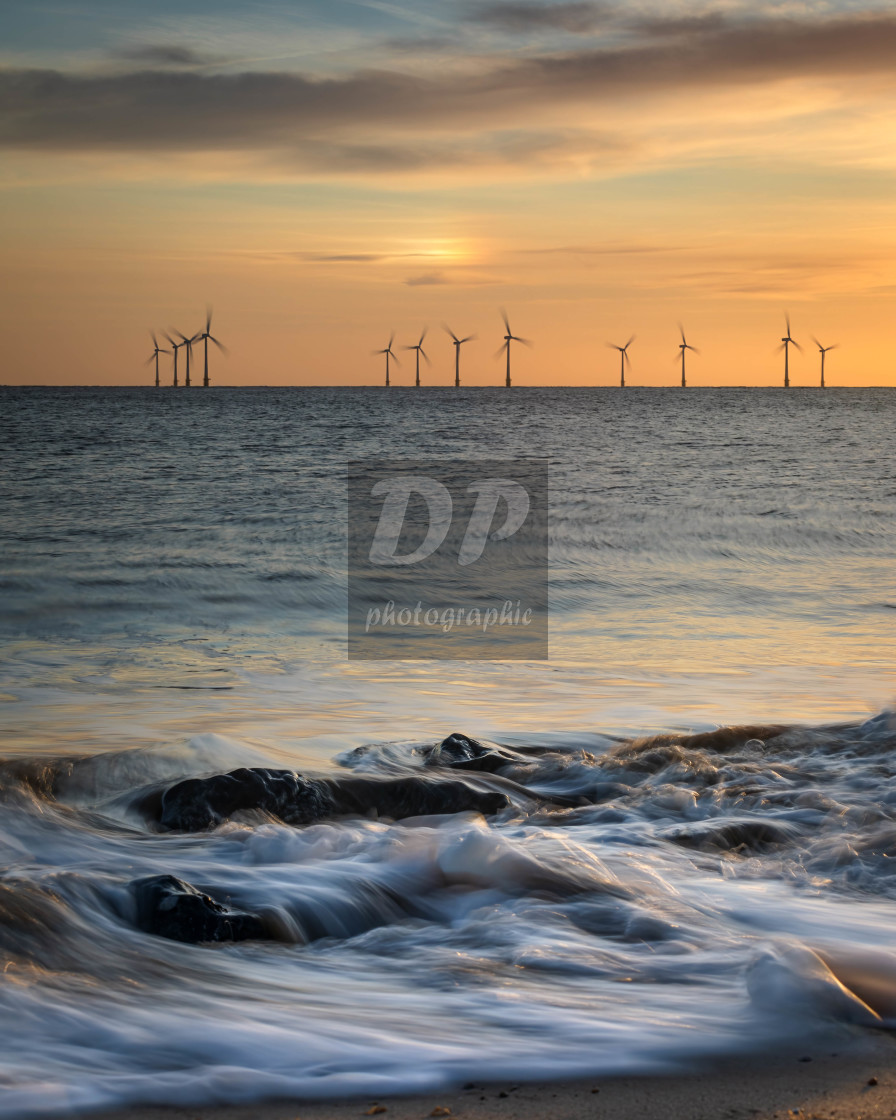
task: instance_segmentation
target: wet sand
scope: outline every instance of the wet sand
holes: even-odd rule
[[[280,1101],[198,1108],[142,1107],[93,1114],[96,1120],[356,1120],[360,1117],[378,1116],[385,1120],[421,1120],[450,1117],[474,1120],[747,1120],[891,1120],[896,1116],[896,1035],[857,1031],[853,1039],[821,1048],[817,1045],[759,1062],[728,1060],[688,1075],[610,1078],[564,1082],[474,1084],[452,1090],[404,1097],[369,1097],[325,1102]]]

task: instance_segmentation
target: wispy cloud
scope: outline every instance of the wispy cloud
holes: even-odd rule
[[[442,272],[431,272],[408,278],[404,281],[405,285],[413,287],[418,286],[443,285],[450,282]]]
[[[202,55],[188,48],[173,44],[149,44],[120,49],[115,52],[114,56],[125,61],[141,63],[150,66],[161,66],[184,67],[203,66],[215,61],[211,57]]]
[[[532,3],[520,2],[478,4],[470,9],[469,18],[475,22],[487,25],[511,33],[522,33],[552,29],[575,33],[588,33],[605,22],[611,10],[608,5],[591,2]]]

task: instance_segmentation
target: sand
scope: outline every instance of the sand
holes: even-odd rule
[[[470,1120],[712,1120],[890,1120],[896,1116],[896,1036],[882,1032],[856,1032],[852,1039],[820,1049],[818,1045],[759,1062],[726,1060],[687,1075],[648,1077],[599,1078],[575,1082],[475,1084],[449,1091],[402,1097],[363,1098],[322,1102],[280,1101],[202,1108],[139,1107],[95,1114],[95,1120],[353,1120],[370,1115],[386,1120],[426,1120],[429,1116]]]

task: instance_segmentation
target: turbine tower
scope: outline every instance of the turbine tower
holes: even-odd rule
[[[181,331],[175,332],[181,337],[182,341],[181,345],[186,346],[186,362],[185,387],[191,387],[190,370],[190,362],[192,351],[192,345],[201,336],[197,334],[190,337],[185,336]]]
[[[813,337],[813,341],[817,347],[821,355],[821,373],[820,388],[825,389],[825,377],[824,372],[825,356],[828,351],[837,348],[838,344],[834,344],[824,348],[817,339]]]
[[[686,379],[685,358],[685,354],[687,350],[691,350],[699,355],[699,350],[696,348],[687,344],[683,327],[679,322],[679,329],[682,341],[679,345],[681,361],[681,387],[685,388],[687,385]]]
[[[779,351],[783,349],[785,356],[784,388],[790,388],[789,373],[789,345],[794,345],[801,352],[802,348],[791,336],[791,329],[789,315],[785,313],[785,318],[787,330],[786,336],[781,340],[782,345],[778,348]]]
[[[208,358],[208,342],[211,341],[226,355],[227,351],[226,347],[218,340],[210,334],[210,329],[212,314],[212,309],[209,305],[207,309],[207,315],[205,329],[196,336],[194,340],[202,340],[204,344],[204,368],[203,387],[209,387]]]
[[[178,379],[177,356],[178,349],[185,344],[181,343],[176,343],[166,331],[165,336],[171,345],[173,354],[173,381],[172,386],[176,389],[178,386]]]
[[[389,365],[390,357],[399,365],[401,363],[392,349],[395,335],[393,330],[387,347],[381,350],[373,351],[372,354],[384,354],[386,358],[385,385],[386,388],[390,387],[390,374]]]
[[[422,355],[428,366],[431,367],[431,363],[425,352],[422,348],[422,344],[427,332],[427,328],[424,328],[417,344],[404,347],[404,349],[416,351],[416,369],[415,386],[420,388],[420,356]]]
[[[460,348],[463,344],[476,338],[476,335],[468,336],[460,340],[449,327],[443,323],[443,327],[452,339],[455,347],[455,387],[460,387],[459,366],[459,358]]]
[[[506,372],[505,387],[509,388],[512,384],[511,379],[511,341],[521,342],[527,346],[532,346],[529,340],[513,335],[510,326],[506,312],[502,309],[501,314],[507,334],[504,335],[504,344],[497,350],[495,357],[500,356],[501,352],[506,352]]]
[[[628,348],[636,338],[633,334],[624,346],[619,346],[615,344],[607,343],[607,347],[620,351],[620,387],[625,388],[625,374],[626,362],[629,368],[631,370],[631,364],[627,352]]]
[[[151,331],[151,337],[154,344],[154,352],[149,357],[144,364],[148,364],[154,360],[155,362],[155,387],[158,388],[160,383],[158,357],[159,353],[167,353],[169,351],[159,347],[155,333]]]

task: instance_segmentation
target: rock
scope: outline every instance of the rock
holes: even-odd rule
[[[264,939],[269,936],[261,919],[258,915],[236,909],[219,902],[182,880],[171,875],[159,875],[136,880],[131,884],[137,904],[137,925],[144,932],[187,943],[240,941],[254,939]]]
[[[517,760],[512,753],[492,747],[487,747],[475,740],[459,733],[453,733],[444,740],[430,754],[428,760],[431,764],[457,769],[492,773]]]
[[[229,773],[205,778],[193,778],[182,781],[164,791],[160,803],[159,820],[163,828],[184,831],[199,831],[217,825],[240,810],[261,810],[294,823],[305,823],[327,817],[330,808],[319,785],[293,772],[256,768],[240,768]]]
[[[448,780],[419,776],[390,779],[356,777],[309,779],[292,771],[257,768],[242,768],[226,774],[187,779],[172,786],[163,792],[159,802],[158,819],[163,828],[182,831],[198,831],[216,826],[240,811],[253,810],[268,813],[289,824],[302,825],[337,816],[381,816],[393,819],[469,811],[492,815],[509,806],[509,799],[503,792],[479,788],[460,780]]]

